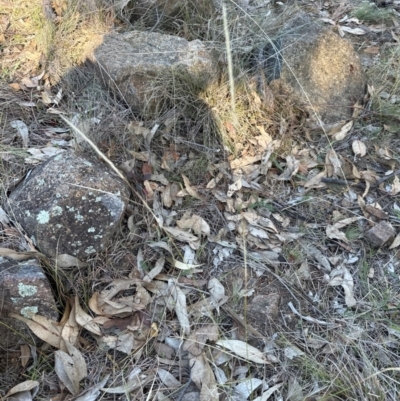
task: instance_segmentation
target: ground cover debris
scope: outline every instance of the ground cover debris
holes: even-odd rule
[[[51,285],[59,320],[30,310],[6,316],[27,325],[32,337],[11,345],[0,345],[0,399],[94,400],[98,399],[157,400],[398,400],[400,323],[398,316],[400,286],[399,265],[400,211],[399,200],[400,2],[297,2],[225,2],[225,21],[219,2],[125,2],[37,1],[30,3],[20,0],[0,5],[0,67],[1,165],[0,261],[18,265],[36,258]],[[18,222],[8,200],[12,192],[37,165],[70,152],[89,155],[118,173],[132,192],[120,225],[104,248],[85,257],[38,249],[37,243]],[[292,17],[303,13],[355,47],[368,82],[363,99],[355,99],[345,120],[324,123],[313,117],[313,97],[305,107],[286,91],[274,92],[269,77],[250,61],[256,48],[272,55],[265,45]],[[182,72],[150,80],[150,91],[140,95],[149,103],[138,110],[124,95],[123,77],[117,92],[104,85],[96,65],[86,59],[103,34],[123,34],[137,30],[182,38],[188,43],[199,40],[211,48],[221,75],[204,86],[188,80]],[[33,293],[32,285],[19,289],[20,295]],[[0,301],[0,317],[9,312]],[[227,57],[227,29],[231,54]],[[233,89],[228,69],[235,76]]]

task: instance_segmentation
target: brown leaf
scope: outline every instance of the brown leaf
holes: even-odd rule
[[[378,218],[379,219],[388,219],[389,215],[385,212],[382,210],[372,206],[373,205],[367,205],[366,207],[365,205],[365,210],[372,215]]]
[[[5,398],[6,399],[11,396],[22,392],[29,391],[39,386],[39,382],[37,381],[31,380],[27,380],[15,386],[6,393]]]
[[[197,194],[197,193],[193,187],[192,187],[188,178],[183,174],[182,173],[182,178],[183,178],[186,191],[193,197],[200,200],[203,200],[201,196]]]
[[[55,348],[60,348],[61,336],[59,331],[55,328],[56,322],[49,320],[48,321],[47,325],[44,326],[34,321],[13,313],[11,313],[10,316],[25,323],[33,332],[36,335],[41,339],[52,346],[57,347]]]
[[[209,340],[214,342],[218,340],[219,334],[218,326],[215,324],[207,324],[202,327],[194,332],[190,334],[189,338],[184,342],[183,349],[189,352],[193,356],[198,356],[202,353],[207,341]]]
[[[25,368],[30,358],[31,352],[29,345],[25,344],[24,344],[20,346],[20,350],[21,354],[20,359],[22,367],[24,367]]]
[[[63,383],[71,393],[73,395],[77,395],[79,392],[79,382],[87,376],[87,370],[85,361],[80,351],[67,342],[65,344],[69,353],[59,350],[55,352],[55,366],[54,368],[57,375]]]

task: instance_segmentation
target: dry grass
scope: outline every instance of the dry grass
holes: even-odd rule
[[[114,22],[119,28],[151,30],[183,36],[189,40],[201,39],[213,45],[220,61],[222,74],[204,90],[197,83],[175,75],[153,84],[152,92],[158,101],[141,116],[149,129],[155,124],[168,125],[168,135],[157,134],[153,139],[152,150],[160,161],[167,146],[172,146],[182,154],[193,152],[193,162],[187,170],[178,169],[166,175],[170,181],[181,182],[180,173],[186,173],[194,185],[204,186],[210,177],[211,165],[243,155],[257,153],[256,137],[267,135],[283,138],[281,148],[274,154],[272,167],[278,170],[283,156],[296,146],[309,146],[303,134],[305,115],[290,104],[286,98],[273,98],[263,77],[247,61],[252,50],[267,42],[285,18],[297,10],[289,7],[273,24],[257,9],[247,11],[229,3],[227,17],[232,46],[235,106],[232,111],[230,97],[231,89],[227,75],[221,12],[213,1],[189,1],[178,7],[161,0],[144,9],[140,1],[121,10],[104,1],[98,9],[91,7],[92,2],[75,1],[65,2],[58,21],[47,21],[42,17],[39,0],[30,4],[29,13],[26,1],[19,0],[20,7],[0,9],[9,16],[12,29],[5,34],[4,50],[7,54],[1,61],[2,74],[0,119],[1,123],[0,151],[1,201],[5,199],[14,182],[26,172],[23,156],[27,153],[9,126],[9,121],[20,119],[30,127],[32,133],[30,147],[44,146],[48,140],[41,135],[44,128],[62,122],[55,116],[46,114],[45,107],[26,108],[20,103],[31,99],[33,90],[15,92],[6,85],[23,76],[34,75],[43,67],[48,74],[47,82],[55,94],[62,87],[64,95],[61,107],[71,115],[80,114],[82,120],[99,119],[102,124],[90,126],[86,135],[117,165],[132,158],[130,151],[140,151],[144,145],[128,131],[128,123],[140,118],[100,84],[91,66],[82,64],[87,54]],[[398,312],[400,285],[398,276],[390,269],[398,255],[370,250],[358,237],[359,226],[351,226],[346,236],[357,251],[358,261],[349,268],[356,282],[356,298],[361,300],[355,309],[344,311],[334,305],[344,304],[341,288],[325,286],[322,272],[311,262],[312,281],[298,280],[298,266],[307,259],[303,240],[335,256],[325,235],[326,217],[339,204],[337,195],[329,190],[305,195],[298,206],[287,206],[287,211],[305,235],[303,239],[282,249],[285,269],[275,269],[260,265],[271,284],[280,285],[285,296],[280,313],[268,328],[269,344],[256,344],[262,347],[268,346],[282,363],[264,369],[246,362],[235,362],[237,366],[226,367],[228,380],[219,390],[229,399],[233,388],[240,380],[232,373],[238,365],[247,366],[252,375],[266,380],[271,386],[278,381],[283,383],[283,398],[293,400],[397,400],[400,389],[398,368],[400,327]],[[88,269],[58,269],[50,264],[44,266],[52,281],[60,308],[64,307],[70,297],[78,293],[82,305],[87,305],[92,293],[105,287],[111,280],[127,276],[136,265],[137,251],[143,247],[145,263],[152,267],[160,254],[146,245],[151,241],[170,240],[155,224],[154,217],[138,198],[129,205],[129,213],[135,216],[135,233],[130,232],[125,221],[106,251],[88,260]],[[400,103],[389,100],[400,95],[399,46],[391,46],[386,50],[380,62],[369,73],[376,91],[371,100],[371,110],[359,122],[361,135],[365,133],[367,124],[386,125],[386,140],[399,160],[398,138],[392,139],[399,128]],[[91,336],[84,332],[80,345],[90,370],[83,387],[99,382],[106,371],[112,374],[113,386],[123,383],[133,366],[140,366],[143,371],[156,369],[154,342],[148,341],[140,356],[99,349]],[[7,389],[23,379],[42,379],[41,398],[50,398],[59,382],[53,371],[54,359],[52,350],[41,347],[33,368],[20,374],[18,361],[12,360],[13,352],[7,351],[6,369],[0,380],[0,390]],[[208,267],[196,279],[220,277],[227,287],[235,281],[230,271],[250,263],[246,253],[229,258],[216,272],[212,267],[212,248],[207,244],[197,252],[198,261]],[[212,197],[205,202],[187,198],[177,211],[177,219],[186,211],[194,211],[210,223],[213,236],[228,223]],[[254,207],[257,212],[279,202],[284,205],[297,195],[294,182],[265,183],[265,192]],[[153,310],[163,330],[174,335],[179,332],[176,316],[165,309]],[[214,316],[222,337],[241,330],[229,314],[222,311]],[[334,326],[311,324],[299,318],[289,321],[288,300],[304,315],[311,315],[322,321],[334,321]],[[152,383],[128,398],[143,400],[164,386],[155,378]],[[0,232],[1,246],[20,250],[23,237],[16,233],[13,237]],[[239,297],[237,288],[232,288],[232,308],[246,318],[246,301]],[[386,21],[388,14],[373,15],[358,8],[353,14],[361,19],[376,18]],[[163,366],[185,383],[189,376],[188,371]],[[296,346],[303,353],[292,359],[286,358],[285,349]],[[15,64],[16,57],[29,52],[34,53],[34,62],[27,60]],[[191,304],[202,298],[204,294],[195,291],[188,297]],[[314,148],[329,147],[324,138],[312,144]],[[297,216],[304,216],[310,224],[307,228]],[[191,322],[195,328],[206,320],[198,319]],[[246,201],[252,194],[250,190],[242,192]],[[340,149],[351,158],[349,146]],[[383,90],[390,95],[385,99],[378,95]],[[176,244],[172,244],[175,253],[181,252]],[[221,182],[221,188],[225,190],[229,182]],[[170,393],[172,399],[179,397],[179,393]],[[167,271],[177,275],[168,264]]]

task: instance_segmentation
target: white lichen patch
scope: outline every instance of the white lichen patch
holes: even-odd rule
[[[36,306],[28,306],[26,307],[25,307],[20,310],[20,314],[25,317],[30,319],[32,316],[33,315],[38,313],[38,307]]]
[[[79,221],[84,221],[84,217],[80,214],[78,213],[76,214],[75,215],[75,219]]]
[[[80,199],[85,200],[87,199],[86,196],[81,196],[83,197]]]
[[[36,220],[37,220],[39,224],[47,224],[50,220],[50,214],[46,211],[42,210],[42,212],[41,210],[37,216]]]
[[[58,216],[62,215],[63,211],[63,209],[59,206],[54,206],[51,213],[53,217],[54,216]]]
[[[85,253],[88,254],[94,253],[97,251],[92,247],[94,246],[91,246],[85,249]]]
[[[27,285],[23,283],[19,283],[18,286],[18,291],[21,297],[32,296],[36,294],[37,292],[37,286]]]
[[[62,196],[60,193],[56,193],[56,197],[59,198]]]
[[[76,210],[75,209],[74,207],[67,206],[65,207],[69,210],[68,211],[72,212]]]
[[[25,213],[26,216],[29,217],[31,216],[31,214],[29,210],[26,210]]]
[[[100,202],[102,199],[102,197],[100,196],[98,197],[96,197],[95,202]]]
[[[56,228],[60,229],[61,227],[62,229],[62,225],[60,224],[56,224]]]
[[[88,166],[91,166],[94,165],[90,162],[86,160],[82,162],[84,163],[82,164],[84,164]]]
[[[95,228],[94,227],[90,227],[88,230],[88,232],[95,232]]]
[[[37,181],[37,183],[39,186],[43,186],[45,184],[45,180],[41,178],[40,177]]]

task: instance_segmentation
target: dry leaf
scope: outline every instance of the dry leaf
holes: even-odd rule
[[[298,171],[300,166],[300,161],[295,158],[294,156],[290,155],[289,154],[286,158],[286,167],[284,171],[281,175],[276,178],[278,180],[282,180],[286,181],[291,179]]]
[[[144,276],[143,280],[147,282],[149,282],[153,280],[158,274],[160,274],[164,267],[165,261],[165,257],[162,255],[156,262],[155,267],[148,273]]]
[[[172,389],[177,388],[181,386],[181,383],[169,372],[164,369],[160,368],[157,368],[157,373],[164,385],[170,389]]]
[[[188,232],[177,228],[169,227],[163,227],[165,231],[171,235],[176,239],[180,241],[187,242],[188,242],[191,247],[192,248],[196,250],[200,247],[200,242],[199,238]]]
[[[345,302],[348,307],[354,307],[358,302],[355,300],[353,292],[354,284],[353,278],[347,268],[341,265],[340,267],[333,269],[330,274],[330,278],[329,285],[334,286],[341,285],[344,290],[345,294]]]
[[[82,327],[94,334],[100,336],[102,335],[102,333],[98,325],[99,324],[94,323],[92,317],[83,311],[83,310],[80,306],[78,296],[76,296],[75,299],[75,319],[78,324]]]
[[[20,360],[22,367],[24,367],[25,368],[30,358],[31,354],[31,350],[29,345],[25,344],[24,344],[20,346],[20,354],[21,352]]]
[[[30,397],[31,395],[31,400],[34,397],[39,389],[39,382],[37,381],[32,380],[28,380],[18,384],[8,391],[4,398],[5,399],[10,398],[8,397],[13,396],[12,400],[19,400],[18,395],[18,393],[27,392],[31,392]],[[25,401],[28,398],[24,398]],[[30,391],[33,390],[35,391]]]
[[[201,196],[197,194],[197,193],[193,188],[190,183],[189,179],[183,174],[182,173],[182,178],[183,178],[186,191],[193,197],[200,200],[203,200]]]
[[[29,139],[29,131],[27,126],[23,121],[17,120],[15,120],[10,122],[11,127],[16,129],[21,137],[22,139],[24,149],[28,147]]]
[[[195,214],[193,214],[190,218],[186,218],[184,217],[176,222],[179,228],[184,229],[191,229],[199,238],[203,235],[205,236],[209,236],[210,234],[210,227],[208,223],[202,218],[199,216]]]
[[[74,401],[96,401],[100,395],[100,389],[104,387],[108,380],[110,375],[106,375],[102,380],[92,387],[87,390],[77,398],[74,398]]]
[[[343,125],[339,131],[340,132],[335,133],[334,136],[333,135],[334,140],[339,141],[344,139],[349,133],[352,127],[354,122],[352,120],[350,121],[344,125]]]
[[[197,265],[185,263],[175,260],[173,262],[173,266],[181,270],[189,270],[197,268],[202,266],[202,264],[195,264]]]
[[[213,372],[203,353],[203,354],[196,357],[191,358],[189,363],[191,367],[191,378],[196,385],[200,390],[200,401],[218,401],[219,397],[216,380]]]
[[[197,356],[201,355],[206,344],[208,340],[215,342],[219,336],[219,332],[217,324],[207,324],[198,329],[194,332],[191,333],[189,337],[185,342],[183,346],[183,350],[189,352],[193,356]]]
[[[352,149],[355,155],[355,156],[359,156],[362,157],[366,155],[366,146],[362,141],[358,140],[354,140],[352,143]]]
[[[310,178],[304,185],[305,188],[308,189],[313,189],[322,188],[326,186],[326,184],[321,182],[321,179],[327,177],[327,171],[325,168],[324,170]]]
[[[350,33],[356,35],[364,35],[368,32],[367,31],[361,28],[352,28],[345,26],[340,26],[340,27],[342,31]]]
[[[225,195],[229,198],[232,197],[232,196],[234,193],[242,188],[242,181],[240,177],[237,181],[230,185],[229,184],[227,195]]]
[[[54,347],[60,348],[61,338],[61,334],[57,327],[57,322],[51,320],[43,317],[43,325],[34,321],[13,313],[11,313],[10,316],[25,323],[32,330],[34,334],[42,340]]]
[[[275,385],[270,388],[266,391],[260,396],[255,398],[254,401],[267,401],[274,392],[280,388],[283,384],[284,383],[280,383],[280,384]]]
[[[244,359],[255,363],[266,364],[270,364],[270,363],[265,356],[263,352],[252,346],[242,341],[238,340],[219,340],[215,343],[228,350],[238,356]]]
[[[331,177],[336,176],[342,177],[343,176],[342,172],[341,163],[340,159],[337,154],[333,149],[329,149],[326,156],[325,163],[326,163],[327,177]]]
[[[329,272],[331,271],[331,266],[329,261],[327,257],[317,248],[312,245],[307,244],[309,245],[304,246],[307,253],[307,256],[311,256],[322,266],[324,271]]]
[[[188,316],[186,301],[186,297],[184,293],[180,289],[174,279],[168,279],[168,286],[175,304],[175,312],[179,321],[184,335],[190,335],[190,324]]]
[[[133,371],[130,375],[128,379],[123,385],[111,388],[102,388],[101,390],[106,393],[113,394],[127,394],[136,390],[143,387],[155,378],[155,373],[151,373],[147,375],[141,374],[141,369],[136,367],[135,367]]]
[[[62,382],[72,395],[77,395],[79,392],[79,382],[87,376],[87,371],[86,364],[82,355],[79,350],[78,350],[66,341],[66,346],[69,352],[67,353],[61,350],[55,351],[55,366],[54,368],[57,375]]]
[[[0,256],[2,256],[13,259],[13,260],[22,261],[31,259],[36,257],[45,258],[45,256],[44,255],[40,253],[35,251],[17,252],[11,249],[7,248],[0,248]]]
[[[349,243],[348,239],[346,237],[345,233],[338,230],[337,227],[331,225],[327,225],[326,230],[326,234],[328,237],[329,238],[333,239],[337,239],[346,243]]]
[[[400,191],[400,181],[397,175],[396,175],[392,182],[391,187],[390,195],[397,195]]]
[[[79,260],[79,259],[71,255],[65,254],[61,254],[57,256],[55,260],[57,266],[63,268],[75,266],[78,267],[84,267],[88,266],[88,264]]]
[[[247,400],[254,391],[260,386],[264,383],[264,381],[260,379],[256,378],[246,378],[246,379],[242,381],[237,385],[234,388],[235,395],[236,394],[244,400]]]
[[[398,234],[395,238],[391,245],[390,245],[389,249],[393,249],[399,246],[400,244],[400,234]]]

